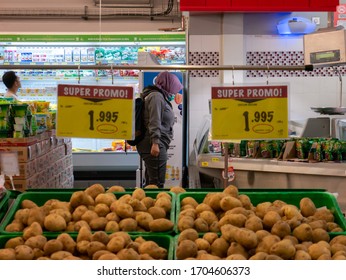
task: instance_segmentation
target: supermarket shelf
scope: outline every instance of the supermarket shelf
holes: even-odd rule
[[[281,161],[274,159],[257,159],[235,158],[231,158],[231,164],[235,170],[259,171],[260,172],[289,173],[324,176],[331,176],[346,177],[346,163],[325,163],[321,162],[315,163],[299,162]],[[198,163],[199,167],[204,168],[224,169],[224,157],[219,155],[209,154],[202,154],[198,156]]]

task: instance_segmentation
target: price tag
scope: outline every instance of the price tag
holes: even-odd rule
[[[58,89],[57,120],[57,125],[56,132],[58,136],[65,137],[97,138],[110,139],[134,139],[134,104],[133,100],[134,92],[133,87],[127,86],[96,86],[59,84]]]
[[[14,151],[11,151],[7,152],[1,151],[0,153],[1,173],[2,174],[9,176],[18,176],[20,175],[18,157],[18,152]]]
[[[219,158],[212,158],[212,162],[219,162]]]
[[[224,86],[212,87],[212,100],[211,104],[212,114],[212,125],[211,132],[213,140],[246,139],[275,139],[288,137],[288,89],[287,85],[265,85],[261,86]]]
[[[201,166],[204,167],[208,167],[209,166],[208,162],[201,162]]]

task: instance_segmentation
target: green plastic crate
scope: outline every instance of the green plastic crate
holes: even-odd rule
[[[2,220],[7,212],[9,208],[9,203],[10,195],[11,195],[10,191],[4,191],[0,200],[0,224]]]
[[[335,222],[339,224],[346,234],[346,222],[345,218],[342,213],[340,208],[334,195],[328,192],[324,192],[303,191],[272,191],[268,192],[258,191],[259,192],[253,191],[248,192],[246,191],[239,191],[239,194],[243,194],[248,195],[251,200],[252,204],[255,206],[263,202],[272,202],[276,200],[281,200],[285,202],[299,207],[299,203],[301,199],[305,197],[309,197],[313,201],[317,208],[322,207],[326,207],[331,210],[334,214]],[[208,193],[209,192],[187,192],[185,193],[181,193],[177,196],[176,215],[176,220],[177,222],[181,209],[181,200],[186,197],[193,197],[198,203],[202,203],[203,200]],[[178,233],[177,224],[175,224],[174,232]],[[337,233],[330,233],[331,236]]]
[[[142,236],[146,241],[152,241],[156,242],[159,246],[165,248],[167,251],[167,260],[173,260],[175,252],[174,251],[174,246],[175,242],[173,237],[169,235],[159,234],[154,234],[148,235],[137,233],[135,234],[129,234],[133,240],[138,237]],[[15,237],[22,236],[21,234],[17,233],[18,234],[13,233],[12,234],[4,235],[0,235],[0,249],[4,248],[5,245],[8,240]],[[47,237],[48,240],[54,239],[60,234],[58,233],[50,233],[46,234],[42,234]],[[69,233],[71,237],[72,237],[75,241],[77,237],[77,233]]]
[[[73,193],[72,191],[59,191],[53,192],[52,190],[48,192],[25,192],[17,196],[17,197],[7,215],[4,219],[0,226],[0,234],[3,235],[10,234],[12,233],[5,230],[6,226],[12,222],[14,218],[15,214],[17,210],[21,209],[21,202],[26,199],[28,199],[34,202],[39,206],[45,205],[43,204],[50,199],[56,199],[62,201],[69,201]],[[174,224],[175,222],[176,194],[170,192],[166,192],[171,195],[172,199],[172,207],[170,213],[170,219]],[[146,192],[146,196],[149,197],[155,198],[160,191],[149,191],[151,192]],[[115,196],[118,198],[126,194],[132,194],[132,192],[114,192]],[[159,234],[172,234],[174,230],[167,232],[156,233]],[[150,232],[144,232],[144,234],[153,234]],[[43,233],[47,234],[50,232],[46,231]],[[131,232],[134,234],[137,232]]]

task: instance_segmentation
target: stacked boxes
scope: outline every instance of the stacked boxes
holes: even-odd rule
[[[4,138],[0,140],[0,151],[14,151],[18,152],[18,156],[20,175],[13,177],[14,185],[15,189],[19,191],[23,191],[27,189],[38,188],[73,188],[72,146],[71,138],[57,138],[54,131],[50,131],[39,134],[35,136],[23,138]],[[11,190],[12,187],[10,181],[6,177],[6,187]]]

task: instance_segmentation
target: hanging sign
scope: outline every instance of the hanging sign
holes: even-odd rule
[[[287,85],[245,85],[243,86],[216,86],[212,87],[212,98],[211,105],[212,123],[211,132],[213,140],[250,139],[275,139],[288,137],[288,89]]]
[[[343,5],[338,5],[336,8],[336,12],[334,12],[334,26],[343,26],[345,29],[346,25],[346,4],[341,4]]]
[[[57,136],[64,137],[98,138],[111,139],[134,139],[134,91],[133,87],[127,86],[104,86],[59,84],[58,89],[57,117],[56,132]]]

